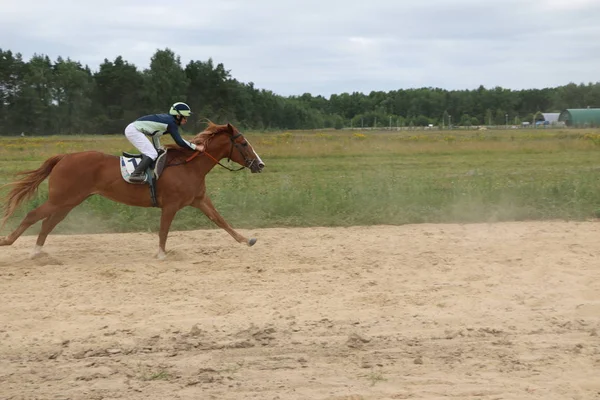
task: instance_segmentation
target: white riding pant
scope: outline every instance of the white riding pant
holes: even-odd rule
[[[145,134],[141,132],[131,123],[126,127],[124,132],[126,137],[133,146],[143,154],[155,160],[158,156],[157,151],[153,145],[148,139]]]

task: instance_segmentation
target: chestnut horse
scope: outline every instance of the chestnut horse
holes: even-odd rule
[[[64,219],[71,210],[92,195],[97,194],[114,201],[133,206],[153,207],[148,185],[127,183],[121,175],[119,157],[94,151],[56,155],[48,159],[38,169],[19,173],[25,177],[9,185],[13,187],[8,194],[1,229],[9,218],[23,202],[31,198],[41,183],[49,176],[47,201],[26,215],[18,227],[5,238],[0,238],[0,246],[13,244],[34,222],[43,221],[32,256],[40,253],[48,235],[58,223]],[[166,167],[156,183],[156,193],[157,207],[161,207],[158,259],[166,258],[165,246],[170,226],[177,212],[185,206],[197,207],[218,226],[228,232],[236,241],[252,246],[257,239],[248,239],[234,230],[217,211],[206,193],[205,176],[221,159],[228,158],[255,173],[261,172],[264,164],[251,145],[235,127],[229,124],[217,125],[210,122],[208,127],[189,141],[204,147],[203,153],[168,144]]]

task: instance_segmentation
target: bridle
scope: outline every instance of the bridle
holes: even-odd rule
[[[205,150],[203,152],[195,151],[194,154],[186,159],[186,163],[189,162],[196,157],[200,155],[205,155],[211,159],[217,164],[222,167],[230,171],[235,172],[239,171],[245,168],[250,168],[256,160],[250,160],[246,158],[245,154],[242,150],[242,148],[247,146],[249,142],[245,141],[242,143],[237,143],[236,139],[243,137],[243,133],[238,133],[238,134],[230,136],[231,146],[227,161],[230,162],[234,147],[238,150],[244,159],[245,166],[241,166],[241,167],[237,169],[233,169],[226,166]]]

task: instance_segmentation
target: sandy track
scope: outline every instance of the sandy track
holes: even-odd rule
[[[600,224],[544,222],[453,225],[378,226],[365,228],[269,229],[243,232],[260,239],[252,249],[238,244],[220,230],[171,233],[169,259],[160,262],[153,259],[158,242],[154,234],[50,236],[43,256],[33,261],[27,258],[36,238],[24,236],[11,247],[0,247],[0,399],[372,399],[600,399]]]

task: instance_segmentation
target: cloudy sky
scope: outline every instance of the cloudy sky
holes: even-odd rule
[[[0,48],[21,53],[27,61],[34,53],[70,58],[88,65],[94,70],[107,58],[111,60],[120,55],[140,69],[147,68],[152,54],[158,49],[170,48],[180,57],[184,65],[191,60],[207,61],[210,57],[217,63],[223,63],[234,78],[283,95],[299,95],[305,92],[327,96],[333,93],[383,91],[419,87],[439,87],[447,89],[473,89],[481,85],[488,87],[500,86],[515,89],[553,87],[570,83],[600,82],[600,0],[281,0],[161,0],[105,0],[101,1],[43,0],[17,1],[0,0]]]

